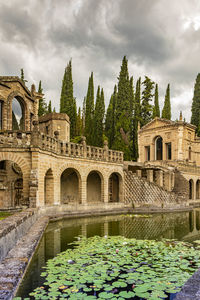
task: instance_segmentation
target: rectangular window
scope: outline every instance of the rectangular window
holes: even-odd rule
[[[171,160],[172,158],[172,152],[171,147],[171,143],[166,143],[166,156],[167,160]]]
[[[146,161],[150,161],[150,146],[145,146],[145,159]]]
[[[1,127],[3,127],[2,124],[3,123],[2,120],[2,111],[3,103],[4,102],[0,101],[0,130],[4,129]]]

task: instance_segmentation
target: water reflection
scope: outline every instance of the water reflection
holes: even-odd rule
[[[48,259],[52,258],[61,252],[74,246],[69,244],[72,243],[79,234],[88,237],[96,235],[102,236],[107,235],[121,235],[129,238],[146,239],[162,239],[162,238],[183,240],[191,242],[196,239],[200,239],[200,210],[195,210],[191,212],[160,214],[154,215],[148,218],[142,217],[120,216],[113,216],[95,217],[59,220],[59,221],[50,223],[32,260],[22,284],[17,295],[23,297],[28,296],[29,292],[38,286],[42,285],[44,279],[39,276],[43,267]]]

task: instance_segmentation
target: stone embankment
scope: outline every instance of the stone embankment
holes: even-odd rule
[[[31,216],[35,216],[34,211],[28,210],[10,218],[4,220],[0,222],[1,230],[1,234],[8,240],[9,232],[6,236],[6,231],[10,230],[11,234],[13,230],[17,232],[11,235],[15,240],[15,244],[11,250],[7,253],[6,257],[2,258],[0,262],[0,299],[8,300],[12,299],[18,286],[21,281],[24,274],[39,242],[48,224],[49,220],[48,216],[41,217],[38,221],[37,219],[33,227],[30,226],[34,224],[28,219],[31,219]],[[17,242],[17,236],[19,237]],[[1,243],[1,237],[0,240]]]

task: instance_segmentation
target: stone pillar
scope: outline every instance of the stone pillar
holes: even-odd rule
[[[31,146],[36,147],[38,148],[40,145],[40,137],[39,126],[39,122],[37,121],[33,121],[33,130],[31,134]]]
[[[162,170],[158,170],[156,174],[157,176],[156,175],[157,179],[157,184],[161,187],[163,187],[163,171]]]
[[[174,159],[183,160],[183,137],[184,131],[183,126],[179,126],[178,131],[178,142],[177,140],[178,145],[178,149],[177,158],[175,156]]]
[[[142,177],[142,170],[136,170],[136,174],[138,177]]]
[[[36,207],[38,204],[38,170],[36,169],[32,170],[31,171],[29,185],[29,204],[30,202],[29,206],[32,208]]]
[[[171,191],[171,172],[166,172],[164,173],[165,179],[165,188],[169,191]]]
[[[153,182],[153,170],[147,169],[147,179],[149,182]]]
[[[194,188],[193,195],[194,195],[193,199],[196,200],[196,187],[197,181],[194,180]]]
[[[104,141],[104,160],[108,161],[109,160],[108,153],[108,142],[106,141]]]
[[[83,157],[87,158],[87,151],[86,138],[85,136],[82,136],[82,141],[81,142],[83,146]]]
[[[81,183],[81,204],[86,205],[87,205],[87,178],[82,178]]]
[[[108,195],[108,184],[109,178],[104,178],[103,192],[102,190],[103,194],[103,201],[104,203],[108,203],[109,202]]]

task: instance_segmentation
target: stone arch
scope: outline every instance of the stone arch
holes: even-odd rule
[[[46,172],[45,176],[44,177],[44,204],[47,205],[53,205],[54,203],[54,179],[53,172],[51,168],[49,168]]]
[[[200,180],[199,178],[196,182],[196,199],[200,199]]]
[[[155,160],[163,160],[163,138],[159,135],[160,136],[156,136],[154,140],[155,148]]]
[[[20,154],[12,152],[0,152],[0,161],[6,160],[11,161],[17,164],[20,168],[22,172],[23,176],[23,192],[24,202],[27,203],[29,202],[29,186],[30,172],[31,164],[29,160],[22,157],[22,154]]]
[[[101,172],[97,170],[92,170],[88,173],[87,178],[87,202],[92,203],[103,202],[104,190],[104,178]]]
[[[189,182],[189,199],[192,200],[194,199],[194,183],[193,179],[190,179]]]
[[[17,99],[22,107],[23,113],[23,117],[24,129],[22,130],[29,130],[29,127],[28,129],[27,124],[29,124],[29,118],[27,104],[25,100],[23,95],[18,91],[13,91],[13,92],[9,94],[7,102],[7,128],[8,130],[12,130],[13,123],[12,108],[12,104],[14,99]]]
[[[60,177],[60,183],[61,199],[61,203],[66,204],[76,204],[81,202],[81,176],[77,169],[69,167],[62,172],[62,173]]]
[[[109,177],[108,181],[108,197],[109,197],[108,201],[111,202],[122,202],[123,194],[123,188],[122,183],[123,185],[123,180],[121,174],[117,172],[112,172]]]

